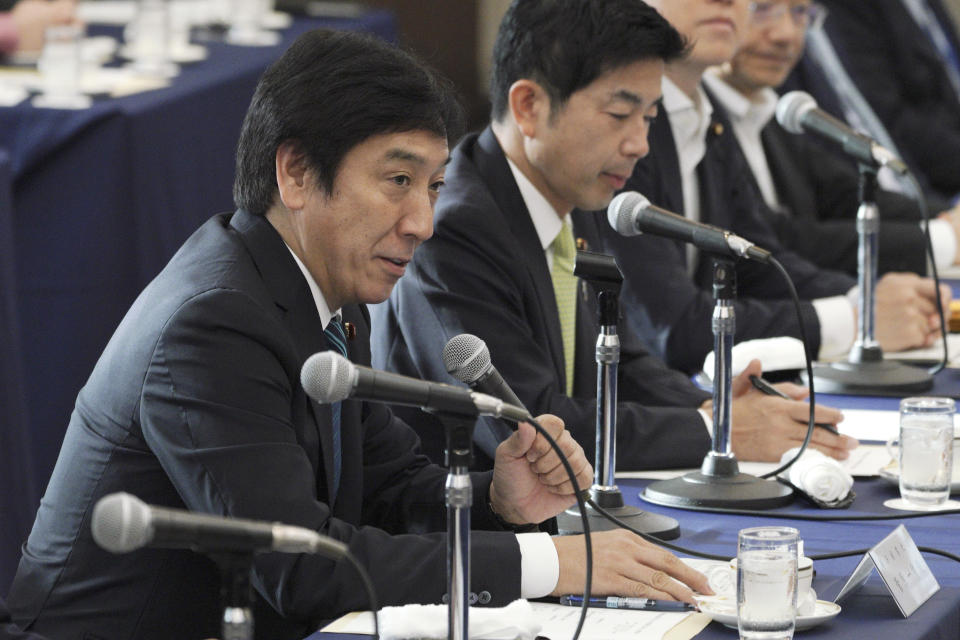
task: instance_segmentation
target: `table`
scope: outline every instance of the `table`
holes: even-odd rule
[[[4,174],[12,186],[13,213],[0,214],[0,293],[3,294],[4,329],[0,342],[20,353],[3,353],[21,386],[15,399],[0,404],[0,424],[24,425],[16,431],[27,438],[34,473],[28,475],[41,491],[52,469],[78,392],[111,334],[138,293],[159,271],[193,230],[214,213],[231,210],[235,149],[242,119],[261,73],[299,34],[319,26],[371,32],[391,41],[397,39],[393,13],[374,11],[354,19],[297,19],[277,47],[244,48],[208,42],[209,60],[184,68],[169,88],[116,99],[99,99],[85,111],[35,109],[27,103],[0,110],[0,149],[7,150]],[[33,490],[15,496],[35,513],[38,497]],[[0,562],[0,594],[5,592],[9,577]],[[12,459],[6,448],[3,450],[3,465]],[[0,185],[0,199],[12,192]]]
[[[879,541],[902,522],[918,545],[936,547],[960,555],[960,537],[955,533],[960,527],[960,514],[873,522],[808,522],[788,519],[791,513],[818,515],[837,512],[808,508],[801,501],[773,511],[785,517],[776,519],[748,516],[721,515],[679,510],[641,502],[637,494],[647,481],[630,479],[619,481],[625,500],[646,510],[672,516],[680,520],[682,536],[675,543],[708,552],[735,557],[737,532],[740,528],[782,523],[797,527],[804,541],[807,555],[868,547]],[[886,593],[878,575],[874,573],[863,588],[843,602],[841,614],[831,622],[795,636],[811,640],[818,638],[856,638],[910,640],[960,637],[960,564],[941,557],[924,554],[942,589],[909,618],[904,619],[892,599]],[[859,561],[859,557],[817,561],[814,585],[820,599],[832,600]],[[847,513],[854,515],[872,514],[890,511],[882,507],[883,500],[897,495],[897,487],[879,479],[856,482],[857,499]],[[727,640],[737,637],[737,632],[712,622],[697,636],[697,640]],[[368,636],[315,633],[306,640],[335,640]]]

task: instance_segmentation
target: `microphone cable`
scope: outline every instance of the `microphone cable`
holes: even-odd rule
[[[960,514],[960,508],[935,512],[918,512],[902,515],[858,516],[828,516],[820,517],[801,514],[787,516],[779,513],[759,512],[746,510],[713,508],[698,508],[688,509],[684,510],[774,518],[816,521],[849,520],[853,521],[864,520],[881,520],[922,517],[933,515],[950,514]],[[690,556],[713,560],[727,561],[732,557],[695,550],[661,540],[638,530],[614,516],[590,499],[588,504],[610,522],[635,534],[652,543]],[[825,560],[866,554],[870,548],[826,553],[808,556],[813,560]],[[931,547],[917,547],[921,551],[942,556],[960,562],[960,556]]]
[[[939,319],[941,336],[943,343],[943,352],[941,362],[928,370],[931,375],[935,375],[948,366],[949,360],[945,314],[940,294],[940,281],[930,233],[930,215],[928,203],[922,188],[912,171],[908,170],[905,175],[913,187],[916,194],[916,201],[922,214],[925,243],[925,253],[929,258],[932,275],[935,287],[935,298]]]
[[[368,573],[352,553],[348,551],[344,557],[354,569],[360,578],[367,595],[371,610],[374,626],[374,639],[380,640],[379,616],[378,613],[380,608],[373,583]]]
[[[566,456],[554,439],[532,416],[528,416],[524,421],[532,425],[538,433],[544,436],[550,446],[557,454],[569,478],[574,489],[574,493],[580,513],[583,530],[585,553],[585,565],[586,573],[584,583],[583,601],[577,626],[572,640],[578,640],[588,612],[592,585],[593,554],[589,520],[587,514],[586,503],[594,503],[589,497],[589,491],[580,489],[575,473]]]

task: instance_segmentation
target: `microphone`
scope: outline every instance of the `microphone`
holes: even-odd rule
[[[349,398],[419,407],[425,411],[435,413],[447,413],[465,416],[487,415],[517,421],[527,420],[530,416],[525,409],[505,403],[500,399],[452,385],[426,381],[356,365],[336,353],[326,351],[313,354],[305,362],[301,371],[301,384],[308,395],[319,403],[333,403]]]
[[[483,340],[473,334],[463,333],[449,339],[442,352],[442,360],[447,371],[458,380],[468,385],[474,390],[500,399],[507,403],[522,408],[526,408],[492,363],[488,347]]]
[[[114,553],[125,553],[145,547],[171,548],[215,552],[249,552],[272,551],[291,553],[317,553],[333,558],[341,558],[348,554],[347,546],[343,543],[306,528],[282,524],[232,518],[148,505],[131,494],[121,492],[107,495],[99,500],[94,508],[91,527],[93,538],[101,548]]]
[[[840,144],[845,152],[865,164],[875,167],[888,167],[899,174],[906,175],[909,171],[906,165],[893,153],[869,137],[856,131],[843,122],[819,108],[814,98],[807,93],[800,91],[793,91],[784,95],[779,99],[776,109],[776,119],[783,128],[792,133],[797,134],[808,132]]]
[[[743,257],[766,263],[771,257],[770,252],[756,246],[751,242],[724,229],[690,220],[684,217],[653,205],[646,197],[636,192],[621,192],[608,204],[607,215],[610,225],[620,234],[626,236],[635,236],[645,232],[693,244],[700,249],[710,253],[735,257]]]

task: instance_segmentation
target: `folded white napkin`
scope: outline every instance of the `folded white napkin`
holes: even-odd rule
[[[733,376],[743,371],[752,359],[759,359],[762,364],[763,371],[775,371],[797,369],[803,368],[805,364],[803,345],[800,340],[790,337],[778,337],[745,341],[735,345],[732,349],[731,360]],[[706,357],[703,367],[703,371],[707,376],[712,377],[714,373],[714,354],[712,350]]]
[[[471,607],[469,611],[469,638],[479,640],[534,640],[541,628],[528,601],[520,599],[503,608],[479,607]],[[448,635],[448,607],[444,605],[406,605],[398,607],[386,607],[381,610],[379,617],[381,636],[384,640],[430,639],[446,639]]]
[[[808,448],[796,463],[783,473],[791,483],[813,497],[827,503],[835,502],[847,496],[853,484],[853,478],[841,465],[837,460],[829,457],[817,450]],[[781,464],[785,463],[795,456],[799,448],[793,448],[784,453],[781,459]]]

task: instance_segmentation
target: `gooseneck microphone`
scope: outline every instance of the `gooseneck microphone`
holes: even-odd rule
[[[888,167],[900,175],[908,174],[908,168],[896,155],[869,137],[856,131],[843,122],[819,108],[815,99],[810,95],[802,91],[793,91],[786,94],[779,99],[776,109],[776,119],[783,128],[792,133],[797,134],[808,132],[839,144],[845,152],[861,162],[874,167]]]
[[[332,403],[350,398],[401,405],[415,406],[432,413],[445,413],[463,416],[487,415],[522,422],[530,417],[525,409],[505,403],[498,398],[452,385],[426,381],[357,365],[336,353],[326,351],[313,354],[305,362],[301,371],[301,384],[308,395],[319,403]]]
[[[636,192],[622,192],[611,201],[607,209],[607,216],[610,224],[620,235],[631,236],[647,233],[690,243],[703,251],[717,255],[745,258],[767,263],[772,255],[767,250],[757,247],[751,242],[724,229],[690,220],[682,216],[653,205],[646,197]]]
[[[188,549],[212,552],[258,552],[273,551],[291,553],[317,553],[333,558],[343,558],[348,552],[346,544],[306,528],[284,524],[232,518],[148,505],[136,497],[127,493],[114,493],[101,498],[94,507],[91,527],[94,540],[104,549],[113,553],[125,553],[145,547]]]
[[[474,390],[500,399],[507,403],[518,407],[525,408],[523,404],[493,365],[488,347],[482,339],[472,334],[462,333],[450,339],[446,344],[442,352],[442,360],[448,373]]]

